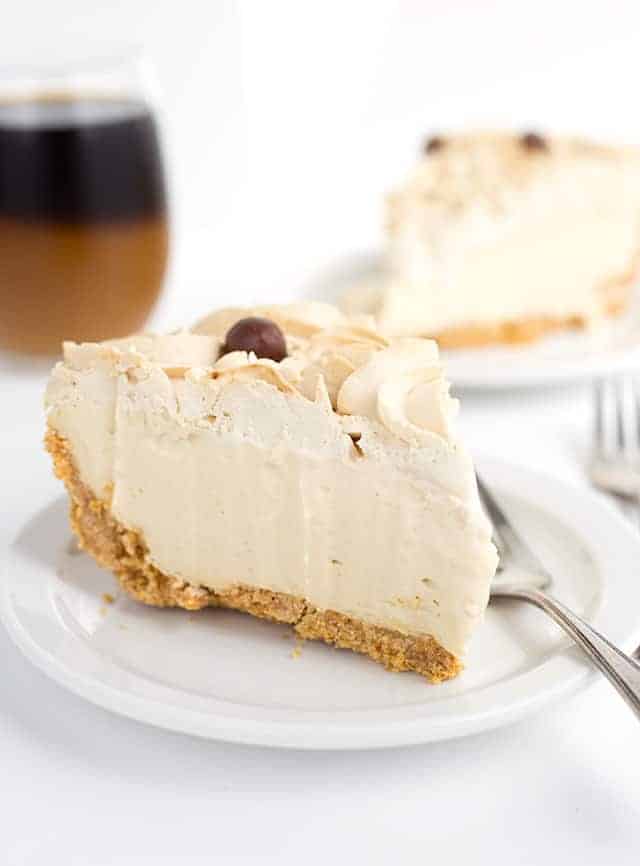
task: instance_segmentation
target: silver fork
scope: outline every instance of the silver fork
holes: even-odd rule
[[[528,602],[547,613],[581,648],[609,680],[640,718],[640,665],[610,642],[587,623],[546,591],[553,583],[551,576],[540,563],[536,555],[517,532],[485,484],[478,476],[478,488],[482,503],[493,525],[495,543],[499,553],[499,568],[491,588],[491,598],[512,598]]]
[[[631,376],[622,376],[616,379],[597,381],[594,385],[593,403],[594,417],[593,445],[589,468],[589,475],[594,485],[617,498],[626,515],[640,524],[640,389]]]

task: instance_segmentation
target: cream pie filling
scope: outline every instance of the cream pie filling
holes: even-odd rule
[[[383,331],[393,335],[437,334],[448,330],[540,319],[579,320],[589,326],[604,318],[612,305],[606,289],[631,277],[640,247],[640,151],[598,146],[574,139],[550,139],[531,149],[520,136],[506,134],[453,135],[433,152],[425,154],[404,185],[389,196],[387,207],[387,277],[380,287],[357,288],[346,296],[343,306],[350,313],[371,313]]]
[[[46,398],[49,425],[67,440],[81,478],[97,497],[109,501],[114,518],[143,535],[153,562],[163,573],[215,591],[240,583],[302,597],[317,608],[335,611],[408,634],[430,634],[452,653],[461,655],[486,606],[496,558],[487,521],[480,509],[471,460],[452,430],[458,403],[450,398],[434,342],[416,339],[386,340],[361,321],[355,325],[331,307],[297,305],[274,313],[288,326],[289,357],[279,364],[240,351],[218,357],[229,318],[224,311],[196,327],[196,332],[163,337],[147,336],[97,345],[66,344],[64,360],[54,368]],[[233,311],[231,324],[250,311]]]

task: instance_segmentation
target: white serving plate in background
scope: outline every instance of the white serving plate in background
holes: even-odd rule
[[[535,342],[518,345],[485,346],[468,349],[443,350],[447,376],[454,385],[460,388],[517,388],[585,381],[629,370],[640,370],[640,291],[636,289],[630,309],[623,315],[610,319],[603,326],[591,331],[566,331],[554,333]],[[355,286],[364,285],[375,287],[383,280],[381,257],[378,253],[364,253],[345,258],[342,263],[318,275],[302,289],[305,297],[337,303],[344,294]]]

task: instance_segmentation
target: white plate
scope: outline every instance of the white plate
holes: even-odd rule
[[[419,743],[456,737],[503,725],[587,684],[593,673],[580,654],[540,612],[518,603],[501,602],[492,607],[474,641],[465,671],[455,680],[433,687],[415,674],[391,674],[364,657],[312,642],[297,648],[290,629],[233,612],[210,610],[193,613],[144,607],[116,591],[112,577],[70,546],[66,503],[62,497],[35,514],[13,542],[5,565],[0,615],[15,642],[38,667],[71,690],[112,711],[167,728],[228,741],[297,748],[366,748]],[[557,579],[557,595],[582,613],[614,641],[630,651],[640,640],[640,540],[606,502],[593,495],[523,469],[492,461],[481,461],[483,472]],[[104,603],[104,592],[116,595],[115,604]]]
[[[446,361],[447,376],[457,387],[474,388],[508,388],[546,385],[591,379],[631,369],[640,369],[640,292],[636,288],[631,308],[622,316],[612,319],[593,332],[568,331],[552,335],[533,343],[516,346],[492,346],[469,349],[444,350],[442,354]],[[346,259],[341,265],[317,277],[303,290],[306,296],[337,303],[344,293],[355,286],[364,285],[375,287],[383,280],[381,261],[379,254],[370,253]]]

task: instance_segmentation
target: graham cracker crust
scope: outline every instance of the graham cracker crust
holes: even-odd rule
[[[148,605],[196,610],[206,607],[231,608],[261,618],[291,625],[300,638],[317,640],[366,655],[391,671],[414,671],[435,684],[457,676],[462,668],[460,661],[429,635],[408,635],[396,630],[373,625],[334,611],[316,609],[303,598],[283,593],[236,584],[220,592],[193,585],[162,572],[152,563],[144,540],[139,533],[126,528],[112,516],[108,502],[98,499],[79,478],[67,441],[50,427],[45,438],[46,448],[52,456],[55,474],[64,482],[70,497],[70,521],[81,548],[91,554],[96,561],[113,572],[123,589],[136,599]]]
[[[434,338],[442,348],[469,348],[493,344],[515,344],[530,343],[556,331],[571,329],[586,329],[590,323],[584,316],[570,316],[568,317],[535,317],[487,325],[470,325],[451,328],[432,334],[423,335]],[[605,297],[603,311],[606,316],[619,315],[627,309],[631,293],[630,287],[637,270],[635,263],[633,269],[622,277],[612,281],[601,289]]]

